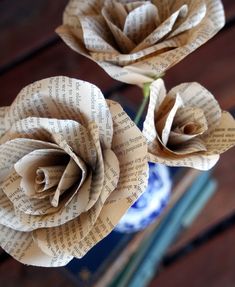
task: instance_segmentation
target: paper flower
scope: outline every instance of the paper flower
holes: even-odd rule
[[[165,88],[164,83],[160,78],[151,84],[150,89],[150,100],[147,115],[144,124],[143,133],[147,140],[149,146],[150,160],[172,166],[185,166],[192,167],[197,169],[206,170],[214,166],[219,158],[220,154],[235,145],[235,122],[232,116],[228,112],[222,111],[211,93],[198,83],[185,83],[175,87],[167,94]]]
[[[1,134],[0,143],[0,244],[2,248],[16,259],[23,263],[40,266],[62,266],[66,264],[74,257],[80,258],[93,246],[107,235],[115,226],[121,217],[146,188],[148,178],[147,147],[146,141],[141,132],[117,103],[112,101],[106,101],[98,88],[89,83],[65,77],[54,77],[36,82],[24,88],[19,94],[11,106],[0,110],[0,130]]]
[[[223,26],[225,22],[223,7],[220,0],[197,0],[193,1],[189,0],[181,1],[157,0],[153,1],[103,0],[71,0],[64,11],[63,25],[57,28],[57,32],[60,36],[72,49],[96,62],[113,78],[127,83],[141,85],[147,82],[151,82],[190,53],[200,46],[217,33]]]

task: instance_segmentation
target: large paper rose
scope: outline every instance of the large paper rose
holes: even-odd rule
[[[121,217],[146,188],[148,176],[147,151],[146,141],[140,131],[116,102],[105,100],[99,89],[95,86],[89,83],[65,77],[54,77],[36,82],[24,88],[10,107],[0,108],[0,244],[3,249],[21,262],[32,265],[45,266],[61,266],[66,264],[74,257],[80,258],[93,246],[110,232],[118,222]]]
[[[203,170],[207,170],[215,165],[219,158],[220,154],[235,145],[235,122],[232,116],[227,112],[221,110],[218,103],[214,98],[212,94],[198,83],[186,83],[176,86],[167,93],[163,81],[160,79],[152,83],[150,87],[150,100],[147,115],[144,124],[143,132],[148,142],[151,161],[162,163],[171,166],[187,166]]]
[[[98,63],[110,76],[116,79],[127,83],[141,85],[147,82],[151,82],[217,33],[225,23],[223,7],[220,0],[159,0],[145,1],[115,0],[70,0],[65,10],[63,20],[63,25],[57,28],[57,32],[64,41],[74,50]]]

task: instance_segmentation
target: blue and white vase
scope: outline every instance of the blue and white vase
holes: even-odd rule
[[[126,233],[130,233],[135,232],[141,230],[145,228],[150,224],[160,215],[167,203],[169,199],[171,188],[171,181],[168,168],[165,166],[159,164],[149,163],[149,174],[148,185],[146,190],[133,205],[129,208],[127,212],[121,219],[118,224],[115,228],[115,231]]]

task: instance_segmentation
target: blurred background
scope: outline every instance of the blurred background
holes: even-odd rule
[[[21,89],[26,85],[37,80],[56,75],[64,75],[88,81],[98,86],[107,97],[116,98],[135,112],[141,100],[141,92],[139,88],[125,85],[112,79],[100,68],[94,63],[70,50],[57,36],[54,32],[55,28],[62,23],[62,12],[68,0],[49,1],[45,0],[20,0],[0,0],[0,106],[10,105]],[[160,259],[162,265],[156,264],[156,258],[145,266],[151,266],[151,273],[147,285],[151,287],[158,286],[218,286],[235,287],[235,188],[235,148],[222,156],[211,176],[216,184],[216,191],[204,201],[203,206],[190,223],[184,231],[177,235],[164,250],[164,256]],[[226,16],[226,26],[212,39],[170,70],[165,77],[167,89],[184,82],[198,81],[214,94],[223,109],[228,110],[234,115],[235,106],[235,0],[223,0]],[[126,250],[126,260],[122,261],[116,254],[111,261],[116,261],[116,267],[109,270],[109,265],[101,263],[101,258],[98,265],[91,270],[86,266],[82,267],[83,261],[70,267],[49,269],[24,266],[7,255],[4,251],[0,250],[0,286],[8,287],[13,286],[43,286],[95,286],[92,275],[99,286],[106,286],[105,280],[115,273],[131,260],[135,262],[134,251],[139,257],[140,241],[149,239],[153,231],[153,226],[152,230],[122,239],[122,250]],[[177,192],[177,188],[191,176],[188,171],[184,171],[175,180],[173,192]],[[102,248],[94,250],[90,257],[100,257]],[[130,282],[135,282],[126,280],[127,283],[115,283],[111,286],[132,286]],[[141,270],[137,266],[132,273],[132,277]],[[194,174],[194,178],[184,189],[188,188],[197,177]],[[141,262],[148,256],[146,252],[142,257]],[[141,272],[149,272],[142,266]],[[140,286],[144,286],[140,281]]]

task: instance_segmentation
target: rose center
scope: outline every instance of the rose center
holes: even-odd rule
[[[188,123],[188,124],[184,126],[183,131],[183,133],[188,135],[192,135],[196,134],[198,130],[199,130],[201,126],[196,123]]]
[[[25,156],[15,164],[15,170],[21,177],[21,187],[26,196],[30,199],[37,200],[48,200],[53,207],[58,207],[60,201],[64,198],[68,198],[73,196],[73,192],[70,192],[74,185],[79,185],[82,177],[82,170],[68,154],[61,150],[35,150]]]
[[[53,187],[57,186],[62,176],[66,166],[62,165],[60,166],[52,166],[42,167],[38,168],[36,172],[35,183],[35,191],[39,193],[49,189]]]

